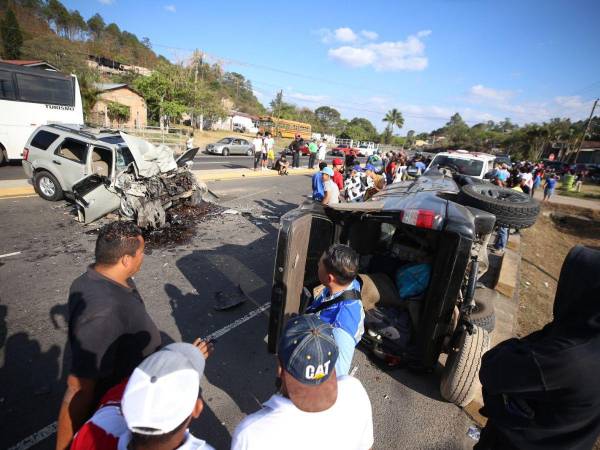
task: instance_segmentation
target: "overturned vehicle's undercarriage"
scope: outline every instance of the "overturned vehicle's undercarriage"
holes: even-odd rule
[[[122,143],[116,150],[117,166],[126,166],[123,170],[108,177],[97,174],[91,175],[79,181],[73,188],[79,220],[84,223],[90,223],[111,212],[118,210],[121,216],[134,221],[142,228],[160,228],[165,225],[167,218],[167,210],[173,206],[185,202],[191,205],[198,205],[207,191],[206,184],[197,181],[189,167],[198,149],[192,149],[176,160],[171,149],[164,145],[157,146],[138,138],[121,133]]]
[[[472,400],[477,389],[479,364],[490,343],[488,332],[494,329],[493,307],[476,289],[489,264],[487,246],[495,226],[525,228],[534,224],[540,206],[527,195],[487,184],[473,184],[459,177],[448,177],[435,170],[416,180],[389,185],[368,201],[360,203],[342,203],[330,206],[308,202],[282,216],[273,276],[268,343],[270,352],[276,352],[280,334],[286,321],[295,314],[303,314],[322,287],[316,266],[324,251],[332,244],[349,245],[359,256],[358,278],[365,315],[363,346],[387,367],[401,367],[427,372],[435,370],[442,354],[447,355],[440,383],[440,391],[443,398],[463,407]]]

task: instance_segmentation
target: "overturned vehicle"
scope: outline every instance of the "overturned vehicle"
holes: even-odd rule
[[[348,244],[360,255],[359,278],[365,315],[365,333],[361,342],[369,352],[389,366],[400,366],[422,371],[434,370],[442,354],[447,354],[441,381],[441,395],[449,401],[463,407],[472,400],[478,385],[478,373],[482,355],[489,347],[489,332],[494,328],[493,305],[479,297],[478,281],[488,269],[487,245],[496,225],[523,228],[534,224],[540,206],[528,196],[457,175],[430,170],[418,179],[390,185],[364,203],[343,203],[331,206],[308,202],[282,216],[273,277],[268,342],[269,351],[276,352],[282,327],[291,316],[305,311],[320,289],[317,267],[318,260],[332,243]]]
[[[175,160],[172,149],[164,145],[156,146],[142,139],[121,132],[117,133],[109,130],[97,130],[58,125],[48,125],[39,128],[28,141],[23,166],[27,175],[31,178],[37,193],[43,198],[54,202],[66,196],[75,200],[79,221],[88,224],[116,210],[125,218],[136,221],[139,226],[145,228],[162,228],[166,222],[168,209],[180,203],[198,204],[207,190],[206,185],[199,183],[189,169],[198,149],[191,149]]]

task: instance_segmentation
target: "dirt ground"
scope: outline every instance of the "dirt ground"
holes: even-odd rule
[[[552,319],[552,307],[557,284],[562,264],[567,254],[572,247],[578,244],[596,247],[600,247],[600,211],[594,211],[587,209],[563,205],[549,205],[544,205],[536,224],[532,227],[522,231],[521,247],[522,255],[522,263],[520,293],[520,301],[517,332],[519,337],[541,328]]]

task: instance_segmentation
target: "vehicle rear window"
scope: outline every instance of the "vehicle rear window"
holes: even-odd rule
[[[12,73],[5,71],[0,71],[0,98],[9,100],[13,100],[16,98],[15,93],[15,89],[13,80]]]
[[[461,174],[471,176],[480,176],[483,166],[483,161],[477,160],[472,160],[457,158],[446,156],[438,155],[432,160],[431,166],[444,166],[448,167],[453,168]]]
[[[59,137],[58,135],[47,131],[41,130],[34,137],[31,142],[31,145],[39,149],[43,150],[47,150],[50,145]]]
[[[84,164],[86,160],[88,146],[84,143],[71,139],[66,139],[55,152],[55,154],[62,157],[75,162],[82,164]]]
[[[55,78],[26,74],[20,74],[16,74],[19,91],[20,100],[38,103],[52,104],[70,106],[74,106],[74,90],[72,80]]]

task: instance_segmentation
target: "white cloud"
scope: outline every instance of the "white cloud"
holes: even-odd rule
[[[431,35],[432,31],[430,30],[422,30],[418,32],[417,32],[416,36],[420,38],[426,37],[430,35]]]
[[[115,0],[99,0],[100,3],[105,5],[109,5],[113,4]]]
[[[379,37],[378,33],[374,32],[375,31],[362,30],[360,33],[363,37],[369,40],[375,40]]]
[[[419,33],[423,37],[430,34],[430,31],[425,32],[421,31],[415,35],[408,36],[406,40],[402,41],[373,43],[360,46],[344,46],[331,49],[327,52],[330,58],[350,67],[363,67],[371,65],[378,71],[400,71],[404,70],[419,71],[424,70],[428,64],[428,60],[425,54],[425,45],[420,38]]]
[[[478,84],[473,86],[468,90],[472,100],[482,100],[486,101],[490,100],[492,101],[504,103],[514,96],[514,92],[509,90],[500,90],[486,87],[481,84]]]
[[[286,96],[293,99],[302,101],[311,102],[321,102],[327,99],[328,97],[324,95],[317,95],[305,94],[297,92],[292,92],[286,95]]]
[[[174,13],[176,12],[176,6],[174,4],[164,5],[164,9],[169,12]]]
[[[343,27],[335,30],[334,33],[335,40],[341,42],[346,43],[355,42],[358,38],[352,29],[347,27]]]
[[[370,49],[346,46],[328,50],[329,57],[351,67],[363,67],[371,64],[376,60],[376,55],[374,51]]]
[[[558,96],[554,98],[554,102],[558,105],[565,108],[572,109],[576,109],[587,108],[587,106],[582,100],[580,96]]]

